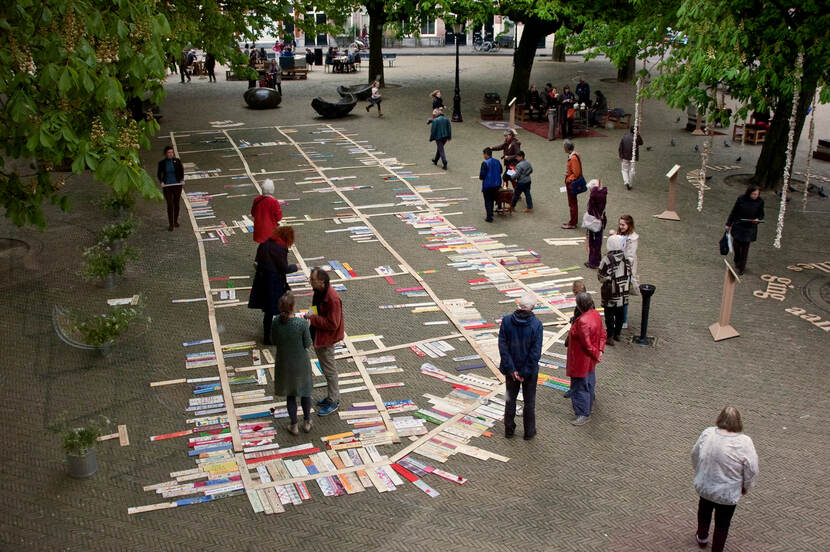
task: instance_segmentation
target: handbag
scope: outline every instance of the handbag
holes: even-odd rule
[[[569,108],[567,111],[566,117],[569,119],[573,119],[575,115],[575,108]]]
[[[569,192],[573,195],[577,195],[587,191],[587,183],[584,177],[581,175],[576,179],[569,183]]]
[[[586,212],[583,216],[582,227],[587,229],[589,231],[595,233],[601,231],[602,227],[602,220]]]
[[[723,255],[727,255],[733,251],[732,240],[732,236],[727,230],[719,242],[720,254]]]

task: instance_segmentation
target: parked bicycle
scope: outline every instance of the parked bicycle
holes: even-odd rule
[[[483,40],[479,37],[475,37],[473,41],[473,47],[474,51],[489,52],[496,52],[500,50],[500,46],[498,42]]]

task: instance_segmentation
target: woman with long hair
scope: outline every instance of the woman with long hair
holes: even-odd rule
[[[255,260],[256,270],[248,304],[249,308],[259,309],[263,310],[263,341],[265,345],[271,345],[271,327],[274,316],[279,312],[278,303],[283,294],[290,289],[288,285],[286,275],[297,271],[297,264],[287,264],[288,249],[294,244],[294,229],[290,226],[278,226],[270,237],[258,246]]]
[[[738,197],[726,222],[726,231],[731,234],[733,242],[734,258],[735,266],[739,275],[743,274],[746,268],[748,253],[751,242],[756,241],[758,224],[764,219],[764,202],[760,195],[760,187],[751,184],[742,195]]]
[[[294,316],[295,299],[290,290],[279,299],[279,316],[272,330],[272,340],[276,348],[276,358],[274,376],[275,396],[285,396],[290,423],[287,431],[293,435],[299,435],[297,412],[297,397],[300,397],[304,423],[302,428],[305,433],[311,431],[312,423],[310,418],[311,398],[313,387],[311,369],[307,350],[312,344],[308,321],[303,318]]]

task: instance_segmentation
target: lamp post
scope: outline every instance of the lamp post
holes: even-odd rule
[[[459,41],[458,36],[463,28],[463,24],[457,20],[453,23],[453,29],[455,37],[456,52],[455,57],[455,86],[454,90],[452,122],[463,122],[461,111],[461,101],[459,83]]]

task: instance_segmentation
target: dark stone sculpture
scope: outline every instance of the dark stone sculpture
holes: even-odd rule
[[[269,88],[259,88],[249,88],[243,95],[245,101],[248,106],[253,109],[269,109],[276,108],[281,102],[281,96],[277,90]]]
[[[357,102],[357,98],[353,94],[348,94],[342,97],[338,102],[330,102],[318,96],[312,100],[311,106],[324,118],[339,118],[347,116],[355,106]]]

